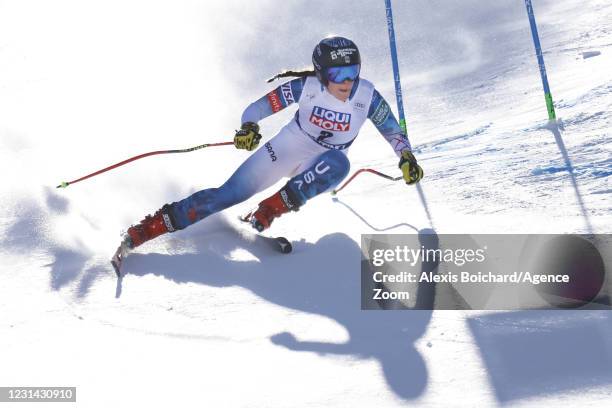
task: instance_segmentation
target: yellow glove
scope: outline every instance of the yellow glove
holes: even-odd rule
[[[237,149],[245,149],[249,151],[256,149],[262,136],[259,133],[259,124],[252,122],[247,122],[241,125],[241,130],[236,131],[234,139],[234,144]]]
[[[422,168],[418,165],[417,161],[412,152],[408,150],[401,151],[402,152],[399,164],[399,168],[401,169],[406,184],[410,185],[419,182],[422,178],[424,174]]]

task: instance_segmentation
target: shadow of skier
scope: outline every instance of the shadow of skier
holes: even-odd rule
[[[229,225],[225,231],[208,232],[206,238],[194,236],[200,247],[197,253],[172,256],[157,254],[133,254],[127,258],[124,266],[129,274],[139,276],[154,274],[179,283],[193,282],[216,287],[242,286],[267,301],[287,308],[328,317],[345,327],[351,338],[345,343],[307,342],[298,341],[292,333],[280,333],[271,337],[271,341],[290,350],[352,356],[364,359],[374,358],[379,362],[389,387],[399,396],[406,399],[416,398],[422,394],[427,384],[427,370],[423,359],[413,344],[424,334],[432,315],[431,310],[415,310],[361,311],[360,306],[360,248],[350,237],[341,233],[328,234],[314,244],[302,242],[294,243],[294,252],[289,256],[276,253],[263,243],[255,241],[245,245],[233,234],[228,234]],[[248,249],[259,261],[243,262],[228,262],[226,255],[236,248]],[[202,243],[214,244],[214,249],[202,247]],[[433,294],[430,290],[429,295],[433,305]]]

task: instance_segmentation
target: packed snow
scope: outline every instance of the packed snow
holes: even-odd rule
[[[364,173],[335,197],[326,194],[274,222],[272,232],[292,239],[295,252],[286,256],[275,252],[261,239],[235,221],[281,185],[182,231],[146,243],[124,262],[125,278],[118,280],[109,262],[124,229],[160,207],[203,188],[219,186],[249,154],[230,147],[212,147],[189,153],[145,158],[64,189],[55,186],[140,153],[232,140],[244,107],[276,86],[264,80],[285,69],[309,67],[313,46],[327,34],[353,38],[362,52],[362,73],[396,107],[384,2],[269,1],[127,1],[33,1],[0,2],[0,235],[2,252],[0,298],[0,386],[76,386],[78,407],[141,406],[315,407],[478,406],[606,406],[612,397],[612,316],[606,311],[467,312],[463,311],[360,311],[360,235],[374,233],[414,234],[433,229],[437,233],[610,233],[612,229],[612,4],[606,0],[535,0],[533,4],[559,123],[549,124],[524,1],[501,2],[422,0],[392,2],[408,131],[415,154],[426,173],[419,189]],[[348,153],[353,171],[366,167],[398,176],[397,157],[369,122]],[[293,106],[261,122],[264,138],[272,137],[296,110]]]

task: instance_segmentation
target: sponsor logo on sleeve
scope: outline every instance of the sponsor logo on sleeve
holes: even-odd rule
[[[294,103],[294,99],[290,83],[286,83],[281,86],[281,92],[285,101],[285,105],[288,105]]]
[[[283,109],[283,104],[282,106],[281,100],[276,90],[274,90],[267,94],[267,96],[268,100],[273,112],[274,113],[275,113]]]
[[[371,119],[374,124],[378,126],[380,126],[386,121],[388,117],[390,112],[390,108],[386,101],[381,101],[380,103],[374,112]]]
[[[314,107],[309,120],[313,124],[328,131],[348,131],[350,128],[351,114],[339,112],[315,106]]]
[[[269,142],[264,145],[270,156],[271,160],[273,162],[277,160],[277,158],[274,151],[272,146],[270,142]]]

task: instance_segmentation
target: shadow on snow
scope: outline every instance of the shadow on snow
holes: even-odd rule
[[[425,310],[407,312],[399,310],[375,311],[361,311],[360,306],[360,248],[350,237],[341,233],[328,234],[315,243],[297,242],[291,255],[283,255],[275,252],[261,239],[257,238],[245,246],[241,244],[236,232],[228,233],[227,229],[214,233],[208,233],[201,237],[193,237],[196,241],[209,243],[215,248],[201,249],[198,253],[169,256],[160,254],[133,254],[127,258],[124,265],[125,271],[131,275],[141,276],[151,274],[179,283],[189,282],[218,287],[240,286],[249,290],[266,301],[288,308],[331,318],[346,328],[351,338],[345,343],[311,342],[298,341],[293,334],[285,332],[272,336],[271,341],[290,350],[323,354],[344,355],[360,358],[373,358],[379,361],[387,383],[396,394],[408,400],[422,395],[427,382],[427,370],[423,359],[414,346],[414,342],[422,336],[431,318],[432,312]],[[239,262],[228,261],[227,256],[233,249],[246,247],[259,261]]]

